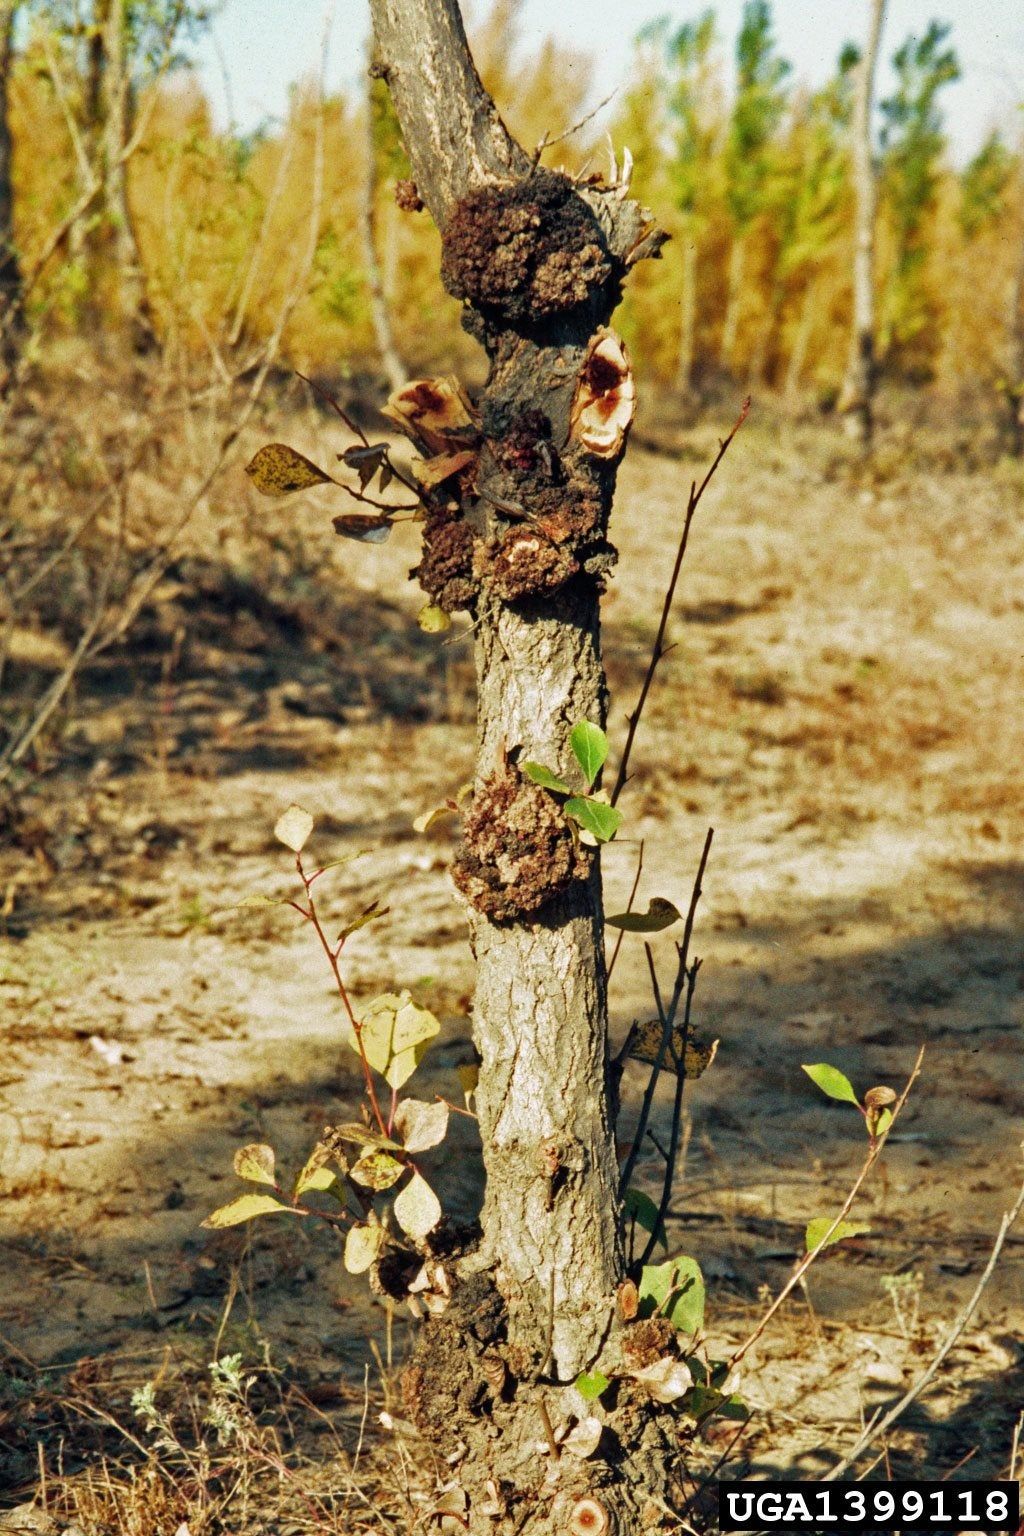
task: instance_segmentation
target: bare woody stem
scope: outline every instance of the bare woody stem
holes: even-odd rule
[[[686,550],[693,518],[700,502],[718,467],[747,416],[751,402],[748,396],[734,426],[726,438],[721,442],[715,458],[700,485],[692,484],[673,569],[664,599],[660,621],[651,656],[636,705],[628,718],[628,731],[614,786],[610,796],[611,804],[615,805],[628,780],[628,766],[638,727],[658,664],[671,647],[665,645],[665,635]]]
[[[311,890],[312,883],[316,876],[307,876],[302,866],[301,855],[296,854],[296,866],[306,891],[308,908],[302,913],[312,925],[330,966],[338,992],[352,1027],[363,1068],[367,1096],[382,1136],[389,1136],[389,1126],[381,1110],[374,1086],[372,1072],[362,1041],[361,1025],[355,1015],[341,972],[339,960],[341,943],[336,947],[332,946],[322,926]]]
[[[729,1365],[735,1367],[762,1335],[773,1317],[816,1260],[826,1249],[830,1240],[850,1212],[862,1186],[881,1153],[896,1121],[903,1108],[920,1072],[926,1049],[921,1046],[906,1085],[892,1109],[892,1117],[884,1133],[872,1141],[860,1170],[839,1212],[814,1249],[799,1261],[790,1276],[753,1331],[731,1356]]]

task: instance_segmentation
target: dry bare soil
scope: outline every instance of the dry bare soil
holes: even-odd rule
[[[126,1394],[149,1379],[173,1397],[174,1370],[232,1348],[268,1366],[281,1413],[353,1450],[367,1363],[377,1412],[385,1314],[342,1269],[334,1235],[283,1220],[219,1235],[200,1230],[202,1216],[236,1190],[231,1154],[246,1141],[269,1140],[293,1168],[324,1124],[352,1117],[360,1086],[328,975],[308,932],[289,910],[237,911],[246,893],[290,891],[289,861],[270,829],[291,800],[317,815],[316,856],[365,855],[324,878],[324,901],[341,917],[382,896],[391,915],[352,940],[348,977],[356,998],[404,986],[446,1021],[419,1090],[457,1095],[453,1066],[465,1059],[473,964],[448,875],[452,830],[416,836],[411,821],[470,777],[473,741],[471,640],[418,632],[414,527],[376,549],[335,540],[326,493],[282,505],[256,499],[238,472],[236,527],[197,529],[124,650],[108,654],[81,679],[70,733],[12,817],[0,866],[6,927],[0,963],[3,1289],[0,1293],[0,1484],[9,1503],[31,1496],[40,1463],[72,1469],[112,1443],[96,1404],[141,1435]],[[716,832],[697,933],[699,1027],[721,1050],[690,1098],[686,1163],[673,1196],[670,1242],[703,1263],[715,1346],[742,1339],[800,1251],[806,1220],[838,1209],[864,1151],[860,1117],[816,1092],[799,1064],[832,1061],[858,1086],[901,1085],[924,1042],[924,1073],[857,1212],[871,1232],[825,1257],[749,1358],[741,1391],[755,1411],[725,1472],[817,1476],[854,1440],[864,1416],[905,1388],[976,1279],[1018,1179],[1024,1119],[1021,788],[1024,753],[1024,475],[1012,464],[971,470],[890,430],[872,471],[853,466],[831,428],[760,419],[755,408],[700,510],[660,675],[639,737],[622,838],[603,855],[609,911],[623,907],[644,840],[641,894],[685,904],[707,826]],[[1023,1395],[1024,1233],[1015,1234],[967,1339],[890,1444],[891,1468],[942,1476],[971,1453],[973,1475],[1005,1473]],[[690,480],[713,453],[719,423],[704,422],[664,456],[636,447],[623,471],[613,526],[622,556],[604,610],[616,741],[648,654]],[[629,939],[613,977],[613,1037],[651,1011],[642,948]],[[472,1156],[446,1155],[435,1171],[450,1206],[468,1214],[480,1194]],[[303,416],[271,432],[321,456],[343,447],[332,419]],[[632,1065],[625,1081],[626,1130],[644,1080]],[[472,1154],[472,1125],[459,1121],[455,1151]],[[900,1315],[881,1282],[904,1275]],[[654,1148],[638,1182],[658,1192]],[[396,1321],[390,1347],[400,1357],[410,1324]],[[671,933],[653,942],[667,973]],[[48,665],[25,646],[18,666]]]

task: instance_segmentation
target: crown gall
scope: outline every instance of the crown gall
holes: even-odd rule
[[[516,326],[543,321],[593,303],[616,276],[617,268],[597,219],[566,176],[539,168],[528,178],[513,185],[484,187],[467,195],[454,207],[443,232],[442,278],[449,292],[481,311]]]

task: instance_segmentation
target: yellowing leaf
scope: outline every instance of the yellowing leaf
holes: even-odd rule
[[[335,1183],[339,1166],[340,1171],[347,1171],[347,1162],[336,1145],[322,1140],[315,1146],[298,1177],[294,1191],[294,1199],[309,1191],[325,1191]],[[328,1165],[332,1162],[338,1166],[333,1168]]]
[[[369,1004],[362,1015],[360,1035],[364,1051],[369,1064],[384,1077],[391,1087],[400,1088],[415,1069],[425,1052],[429,1040],[439,1032],[440,1024],[433,1014],[413,1002],[408,991],[399,995],[383,994]],[[357,1052],[359,1047],[355,1032],[350,1026],[348,1034],[349,1042]]]
[[[829,1237],[829,1229],[833,1226],[834,1218],[820,1217],[811,1220],[807,1225],[805,1237],[806,1251],[810,1253],[829,1247],[838,1242],[847,1238],[861,1235],[870,1232],[870,1224],[860,1221],[841,1221]]]
[[[348,1142],[365,1147],[402,1151],[401,1145],[377,1132],[372,1131],[360,1122],[351,1122],[330,1128],[329,1136],[332,1144],[337,1141]]]
[[[238,1150],[235,1154],[233,1161],[234,1172],[240,1177],[251,1182],[275,1185],[275,1153],[271,1146],[264,1144],[250,1144]]]
[[[289,1209],[273,1196],[253,1193],[244,1195],[211,1213],[201,1224],[205,1228],[220,1229],[243,1223],[261,1215],[278,1211],[284,1211]]]
[[[389,516],[385,514],[372,515],[366,514],[339,514],[332,519],[332,525],[336,533],[359,542],[378,544],[388,541],[393,525]]]
[[[588,1417],[579,1421],[561,1443],[561,1449],[581,1459],[589,1458],[597,1451],[603,1431],[603,1422],[595,1417]]]
[[[633,1373],[634,1378],[642,1384],[655,1401],[666,1404],[677,1400],[691,1388],[693,1381],[691,1373],[685,1362],[667,1355],[651,1365]]]
[[[400,1104],[396,1113],[394,1124],[401,1135],[407,1152],[414,1153],[429,1150],[443,1141],[447,1131],[449,1116],[448,1106],[440,1101],[432,1103],[408,1098]]]
[[[438,822],[457,814],[457,809],[452,803],[447,802],[423,813],[414,820],[413,827],[416,832],[421,834],[425,833]]]
[[[663,1069],[670,1073],[678,1074],[681,1059],[686,1080],[697,1080],[715,1060],[719,1043],[717,1039],[707,1045],[685,1038],[685,1030],[681,1024],[676,1024],[663,1060]],[[657,1061],[661,1046],[663,1027],[660,1020],[652,1019],[634,1025],[631,1030],[626,1052],[629,1057],[652,1065]]]
[[[280,817],[274,827],[274,835],[278,840],[297,854],[301,852],[314,827],[314,818],[300,806],[293,804]]]
[[[379,1192],[392,1187],[401,1176],[404,1170],[404,1165],[386,1151],[371,1151],[359,1158],[348,1172],[353,1181],[362,1186]]]
[[[424,1178],[417,1171],[396,1198],[394,1205],[395,1219],[406,1234],[415,1240],[424,1239],[441,1219],[442,1209],[437,1197]]]
[[[451,616],[437,604],[427,603],[419,612],[417,616],[417,622],[422,631],[429,634],[436,634],[445,632],[452,626]]]
[[[332,477],[299,452],[281,443],[273,443],[261,449],[245,468],[257,491],[267,496],[277,497],[325,483],[334,483]]]
[[[663,931],[681,918],[681,914],[674,904],[663,898],[656,897],[651,899],[646,913],[628,912],[606,917],[606,925],[626,931],[647,933]]]
[[[351,1228],[346,1236],[343,1258],[344,1266],[347,1272],[353,1275],[363,1273],[376,1261],[386,1242],[386,1231],[381,1225],[358,1223]]]
[[[331,1188],[337,1178],[337,1172],[324,1164],[310,1170],[304,1169],[297,1182],[294,1193],[296,1198],[308,1192],[323,1192]]]

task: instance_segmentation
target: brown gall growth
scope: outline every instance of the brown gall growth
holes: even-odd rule
[[[554,542],[550,536],[525,525],[508,528],[478,559],[475,567],[477,574],[486,579],[494,592],[505,602],[512,603],[533,597],[549,595],[564,586],[579,569],[578,564],[571,554]]]
[[[515,920],[534,914],[590,872],[587,855],[577,847],[564,815],[554,798],[525,778],[507,762],[478,786],[463,827],[463,844],[452,870],[455,884],[471,906],[495,921]]]
[[[455,514],[443,511],[427,515],[424,525],[421,562],[410,574],[417,579],[422,589],[440,608],[449,613],[473,608],[479,584],[474,574],[474,547],[476,542],[472,529]]]
[[[486,187],[470,193],[455,207],[443,231],[442,277],[448,292],[513,327],[542,322],[592,303],[617,275],[617,268],[597,219],[566,176],[539,168],[527,179],[511,185]]]

